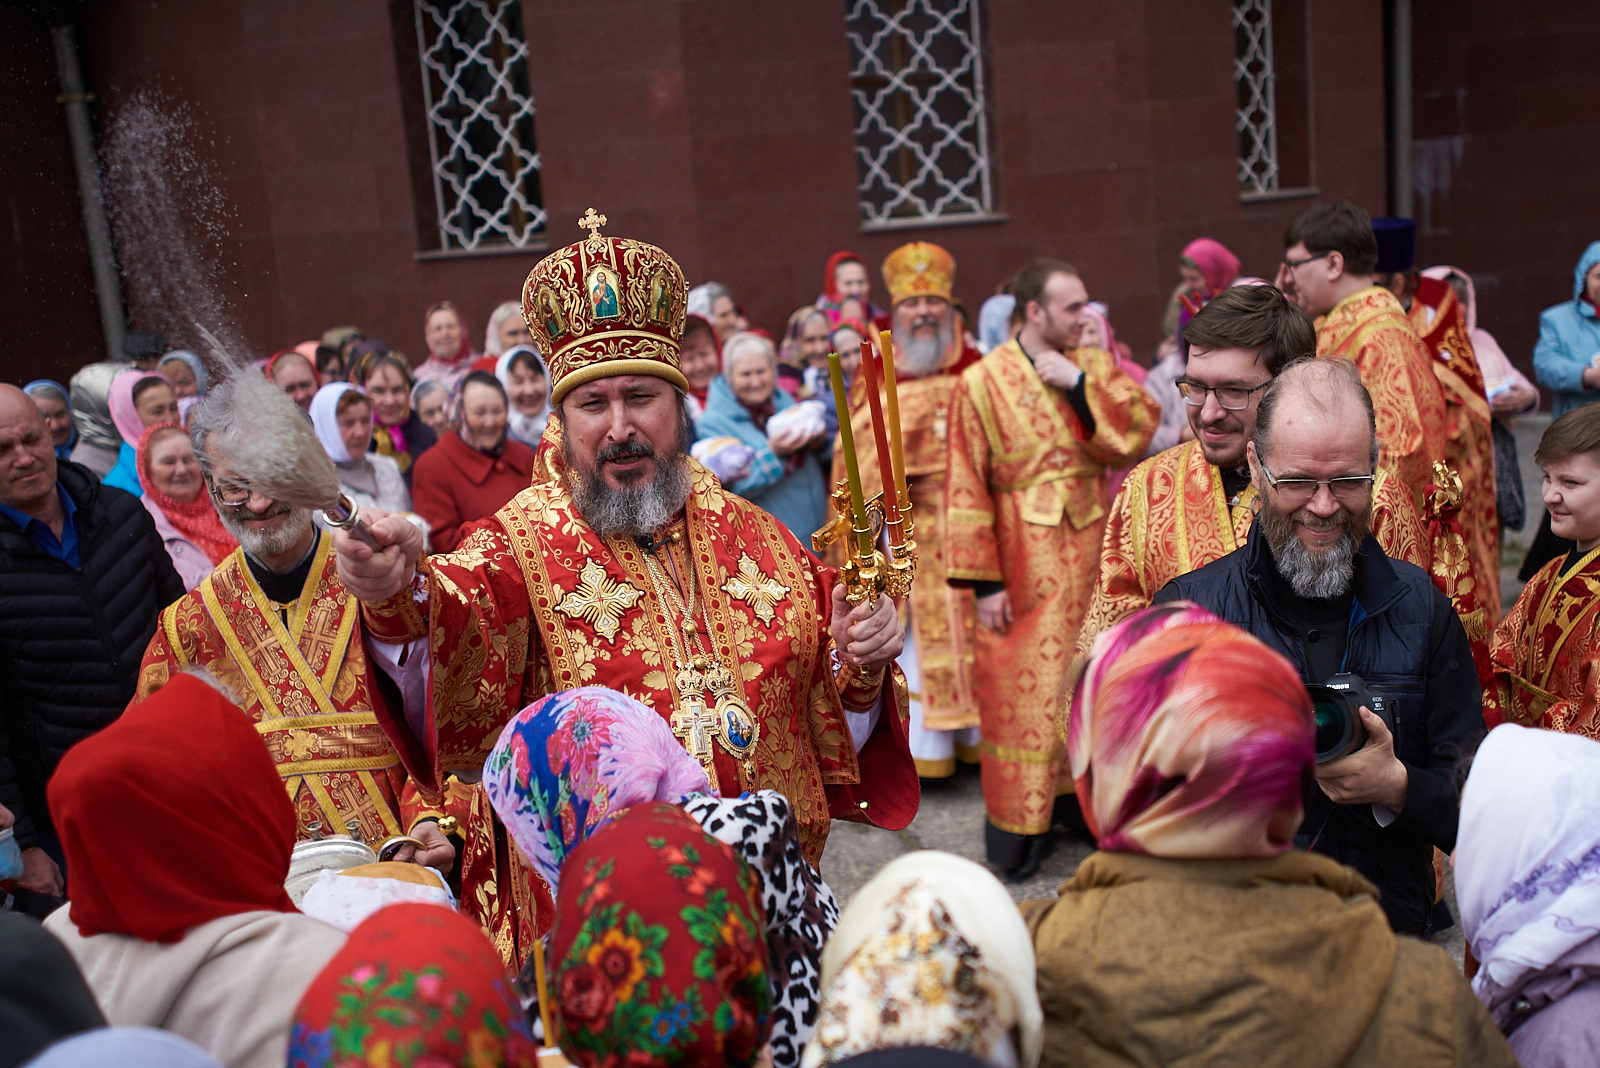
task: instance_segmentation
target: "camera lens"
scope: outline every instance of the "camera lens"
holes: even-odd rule
[[[1315,740],[1316,753],[1321,754],[1336,751],[1345,739],[1349,729],[1345,711],[1341,703],[1331,699],[1318,699],[1313,702],[1316,731]]]

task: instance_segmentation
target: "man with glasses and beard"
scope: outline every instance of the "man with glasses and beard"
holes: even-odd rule
[[[1079,345],[1088,290],[1074,267],[1057,260],[1040,259],[1019,270],[1012,288],[1024,322],[1016,338],[993,349],[963,374],[951,400],[948,490],[946,505],[948,579],[974,588],[979,626],[976,637],[977,688],[981,698],[981,752],[987,859],[1017,881],[1031,876],[1048,848],[1058,788],[1071,789],[1070,778],[1059,775],[1065,752],[1054,726],[1061,684],[1070,664],[1076,635],[1092,593],[1108,502],[1106,468],[1127,466],[1143,454],[1159,422],[1159,405],[1103,350]]]
[[[919,556],[918,575],[909,597],[909,647],[901,660],[911,694],[910,747],[920,777],[945,778],[955,774],[957,759],[968,765],[979,763],[979,721],[974,660],[975,616],[972,591],[948,586],[945,581],[947,546],[944,521],[950,397],[963,371],[983,357],[958,318],[953,301],[955,261],[944,248],[927,242],[912,242],[894,250],[883,262],[882,272],[892,304],[892,333],[906,473]],[[852,424],[864,494],[869,498],[882,490],[866,390],[852,389]],[[835,448],[832,479],[836,485],[845,475],[844,454]]]
[[[880,595],[852,608],[841,584],[770,514],[723,490],[713,474],[687,457],[690,425],[679,358],[686,303],[683,272],[662,249],[636,241],[599,235],[604,218],[590,209],[583,222],[590,236],[543,259],[525,280],[523,310],[551,372],[553,417],[531,487],[468,533],[454,551],[420,560],[421,534],[397,517],[372,516],[379,552],[336,531],[340,576],[361,601],[370,635],[401,650],[408,682],[419,677],[428,697],[385,723],[414,777],[434,789],[450,772],[478,773],[512,716],[544,695],[590,684],[624,692],[653,708],[705,770],[711,791],[729,797],[761,789],[777,789],[793,806],[806,859],[818,862],[833,817],[898,829],[911,822],[920,794],[906,739],[904,679],[891,666],[904,637],[893,601]],[[463,909],[482,923],[509,964],[519,969],[554,917],[549,890],[507,840],[481,788],[475,791],[463,849]],[[618,281],[618,315],[596,320],[585,283],[599,271]],[[582,776],[587,736],[552,738],[552,754],[533,754],[538,766],[568,762]],[[567,312],[562,322],[535,313],[551,301]],[[580,807],[575,818],[596,823],[606,814]],[[667,292],[665,311],[648,295]]]
[[[1450,602],[1420,567],[1388,557],[1371,533],[1372,492],[1379,452],[1372,401],[1353,362],[1338,359],[1302,360],[1285,368],[1265,392],[1246,454],[1261,511],[1243,547],[1162,587],[1154,601],[1190,600],[1254,634],[1291,661],[1308,684],[1348,672],[1387,692],[1399,739],[1365,706],[1358,712],[1368,739],[1363,747],[1317,766],[1297,844],[1352,866],[1381,890],[1381,903],[1395,931],[1425,936],[1432,930],[1436,887],[1431,851],[1454,849],[1463,758],[1483,736],[1482,697],[1466,633]]]
[[[194,589],[164,610],[141,664],[135,701],[143,701],[184,668],[201,667],[228,687],[254,720],[296,809],[300,840],[349,833],[375,847],[392,836],[409,835],[424,845],[403,844],[394,859],[450,870],[455,849],[439,829],[440,808],[424,803],[378,723],[373,710],[402,704],[398,688],[382,670],[374,671],[361,637],[360,606],[339,581],[331,539],[314,524],[312,512],[262,495],[239,476],[230,460],[235,416],[232,384],[224,381],[190,416],[191,441],[222,524],[241,544]]]
[[[1177,383],[1195,437],[1141,463],[1127,477],[1107,519],[1096,586],[1077,641],[1077,655],[1087,656],[1096,636],[1133,612],[1148,606],[1157,590],[1176,577],[1227,555],[1243,545],[1259,505],[1246,460],[1246,447],[1256,430],[1258,405],[1273,377],[1289,362],[1315,353],[1315,331],[1310,319],[1273,286],[1242,284],[1218,293],[1182,329],[1186,366]],[[1426,567],[1428,541],[1410,487],[1380,467],[1373,489],[1373,534],[1387,555]]]

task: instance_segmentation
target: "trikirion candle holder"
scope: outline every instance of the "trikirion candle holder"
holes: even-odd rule
[[[876,548],[887,526],[881,493],[864,502],[865,526],[857,526],[852,519],[852,504],[847,482],[842,480],[835,486],[832,497],[837,516],[812,536],[813,549],[820,555],[842,540],[847,554],[841,571],[847,602],[854,606],[866,603],[884,592],[898,600],[908,595],[915,576],[917,555],[908,503],[903,503],[900,512],[903,534],[901,542],[889,542],[887,554]],[[860,549],[863,544],[874,545],[870,557]]]

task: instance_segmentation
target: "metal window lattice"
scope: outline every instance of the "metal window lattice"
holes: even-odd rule
[[[912,223],[990,214],[992,204],[977,0],[846,0],[846,20],[852,67],[851,86],[856,122],[854,130],[860,177],[858,188],[862,220],[868,224]]]
[[[540,187],[540,160],[534,137],[535,108],[528,81],[528,47],[523,34],[521,0],[414,0],[440,248],[468,250],[530,244],[546,227]]]
[[[1236,42],[1234,69],[1237,86],[1236,128],[1239,136],[1239,179],[1241,192],[1260,194],[1276,191],[1279,187],[1279,169],[1272,39],[1271,0],[1233,0],[1232,21]]]

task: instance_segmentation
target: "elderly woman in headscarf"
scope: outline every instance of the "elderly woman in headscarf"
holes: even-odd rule
[[[348,940],[307,987],[296,1010],[288,1048],[289,1068],[343,1068],[354,1065],[467,1066],[474,1068],[536,1068],[538,1047],[496,951],[478,926],[445,907],[407,902],[378,910],[351,931]]]
[[[1099,636],[1070,696],[1062,732],[1083,816],[1099,845],[1053,899],[1021,906],[1034,938],[1045,1027],[1044,1064],[1067,1066],[1198,1063],[1225,1051],[1228,1063],[1355,1068],[1400,1064],[1515,1065],[1504,1041],[1443,950],[1393,933],[1367,879],[1325,857],[1293,848],[1314,759],[1315,720],[1310,698],[1291,664],[1254,637],[1187,602],[1173,602],[1138,612]]]
[[[391,351],[382,340],[371,339],[358,345],[349,383],[360,388],[372,403],[374,431],[369,451],[392,458],[399,468],[409,491],[411,483],[415,459],[437,444],[438,436],[411,405],[413,382],[408,365],[402,355]]]
[[[342,932],[298,912],[284,888],[296,834],[296,817],[278,771],[250,717],[200,677],[180,673],[148,699],[129,708],[117,721],[70,749],[48,783],[49,806],[66,852],[72,900],[45,920],[45,928],[67,945],[110,1024],[160,1027],[189,1039],[232,1068],[282,1068],[294,1009],[303,989],[345,941]]]
[[[1028,931],[1004,887],[983,866],[948,853],[919,850],[890,862],[852,898],[823,954],[824,993],[817,1024],[802,1061],[809,1068],[837,1064],[870,1051],[934,1048],[964,1053],[993,1068],[1032,1068],[1040,1062],[1041,1012],[1034,986],[1034,954]]]
[[[449,301],[441,301],[431,306],[424,316],[424,334],[429,356],[415,371],[416,380],[437,380],[453,395],[479,355],[472,350],[465,326],[455,305]]]
[[[48,379],[36,379],[23,387],[24,392],[33,399],[51,435],[53,449],[58,459],[69,459],[78,439],[78,435],[71,414],[69,389],[58,382]]]
[[[312,346],[311,354],[301,351],[299,346],[281,350],[268,359],[263,369],[265,376],[286,393],[302,411],[309,411],[311,400],[323,384],[316,367],[315,343],[306,343]]]
[[[148,427],[178,420],[177,398],[167,377],[157,372],[130,370],[118,376],[111,385],[108,400],[113,423],[124,440],[116,464],[102,481],[106,485],[118,488],[141,497],[143,489],[139,473],[136,448]]]
[[[335,382],[322,387],[313,399],[310,414],[317,437],[332,460],[339,475],[341,489],[361,508],[377,508],[394,513],[407,514],[412,512],[411,496],[393,457],[367,452],[373,432],[372,407],[369,398],[356,387],[346,382]],[[418,526],[426,533],[426,523],[417,522]]]
[[[497,306],[489,317],[483,351],[486,356],[500,356],[516,346],[532,345],[531,334],[523,317],[521,304],[517,301],[506,301]]]
[[[698,316],[711,323],[719,343],[725,343],[732,335],[740,330],[738,308],[729,290],[719,282],[711,281],[694,287],[688,291],[686,298],[686,309],[688,314]]]
[[[813,396],[816,392],[811,383],[828,375],[827,357],[830,350],[830,334],[832,324],[827,314],[819,308],[807,306],[798,309],[790,316],[779,353],[779,384],[797,399]]]
[[[1239,275],[1240,261],[1221,243],[1209,238],[1198,238],[1185,246],[1179,257],[1180,282],[1170,298],[1163,320],[1163,333],[1176,334],[1203,305],[1223,290],[1233,285]]]
[[[448,391],[437,381],[432,379],[415,383],[410,394],[411,409],[423,423],[437,435],[441,435],[449,430]]]
[[[185,350],[175,350],[163,356],[156,368],[169,377],[178,400],[179,422],[186,425],[189,411],[204,400],[208,387],[208,374],[203,361],[195,353]]]
[[[748,332],[734,335],[723,345],[723,373],[711,385],[708,406],[696,424],[700,439],[734,437],[755,452],[748,473],[728,484],[727,489],[762,507],[787,526],[804,545],[827,520],[824,466],[830,441],[820,402],[800,402],[808,408],[798,411],[795,399],[776,383],[776,355],[769,339]]]
[[[623,1063],[640,1068],[672,1065],[705,1068],[747,1068],[763,1058],[771,1029],[772,997],[769,954],[756,876],[730,847],[709,834],[679,807],[663,801],[635,805],[573,851],[556,900],[554,928],[550,940],[550,991],[555,1035],[564,1054],[582,1068]]]
[[[494,373],[504,387],[510,404],[507,433],[513,439],[537,450],[551,413],[549,401],[550,385],[546,368],[536,348],[530,344],[518,344],[509,348],[498,357]]]
[[[824,290],[814,305],[828,314],[831,324],[836,324],[846,316],[846,304],[851,301],[859,308],[861,318],[876,318],[885,314],[871,299],[871,275],[862,257],[849,250],[840,250],[829,256],[824,269]]]
[[[223,525],[206,485],[187,430],[175,422],[161,422],[145,429],[137,448],[137,465],[143,491],[142,500],[187,591],[192,590],[239,545],[238,541]]]
[[[1524,1068],[1549,1068],[1600,1063],[1600,823],[1600,742],[1583,736],[1506,724],[1496,727],[1478,748],[1462,796],[1459,839],[1453,858],[1463,932],[1478,969],[1472,984]]]

